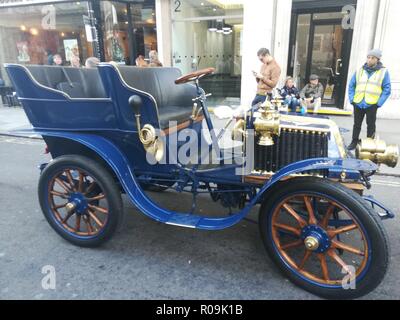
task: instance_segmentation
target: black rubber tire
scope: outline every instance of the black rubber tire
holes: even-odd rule
[[[123,208],[120,190],[116,185],[114,179],[105,167],[91,159],[86,157],[74,155],[66,155],[53,160],[43,171],[40,177],[38,189],[38,195],[41,208],[46,219],[54,230],[63,238],[76,246],[93,248],[101,246],[113,236],[123,221]],[[102,189],[107,194],[108,208],[109,209],[107,222],[103,229],[95,236],[86,238],[73,235],[63,228],[56,220],[49,206],[46,198],[48,185],[52,178],[64,168],[82,169],[96,179]]]
[[[378,215],[372,208],[360,195],[338,183],[333,182],[329,180],[310,177],[289,180],[280,183],[263,203],[260,210],[259,221],[260,232],[265,247],[270,257],[278,267],[285,277],[298,286],[313,294],[326,299],[339,299],[343,300],[359,298],[371,292],[382,282],[388,269],[390,253],[388,238]],[[370,240],[371,246],[370,250],[372,258],[370,264],[369,269],[361,281],[357,282],[355,290],[347,290],[335,288],[325,288],[311,283],[304,280],[290,269],[284,262],[273,246],[273,241],[269,236],[271,233],[271,226],[269,222],[270,215],[274,212],[275,207],[285,198],[297,192],[308,192],[328,195],[338,203],[346,206],[359,221],[364,228]]]

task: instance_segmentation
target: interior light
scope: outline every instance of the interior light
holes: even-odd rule
[[[39,34],[38,29],[34,28],[31,28],[30,31],[31,34],[35,36]]]

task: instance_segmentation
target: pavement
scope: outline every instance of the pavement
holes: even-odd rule
[[[32,128],[29,121],[26,116],[25,113],[21,107],[12,107],[12,108],[0,106],[0,135],[12,136],[14,135],[13,131]],[[389,144],[396,144],[400,146],[400,124],[399,120],[383,119],[377,119],[377,126],[378,136]],[[351,140],[353,121],[353,116],[330,116],[331,119],[337,123],[340,127],[348,130],[348,132],[343,134],[346,143],[349,144]],[[400,178],[400,161],[396,168],[390,168],[386,166],[382,166],[379,170],[379,174],[396,176]],[[226,121],[215,121],[216,128],[222,128]],[[361,137],[366,137],[366,124],[364,123]],[[27,138],[33,138],[40,139],[40,136],[33,135]]]

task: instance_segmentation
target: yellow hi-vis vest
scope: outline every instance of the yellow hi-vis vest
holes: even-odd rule
[[[357,79],[357,83],[355,93],[354,102],[357,104],[361,103],[365,99],[366,104],[372,105],[376,105],[380,98],[383,91],[382,86],[385,77],[386,71],[385,67],[377,71],[369,78],[368,76],[368,72],[361,68],[356,77]]]

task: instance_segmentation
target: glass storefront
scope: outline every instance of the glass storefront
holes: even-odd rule
[[[207,67],[213,67],[217,70],[213,76],[202,79],[200,85],[208,92],[212,92],[213,96],[210,100],[211,104],[217,105],[226,104],[231,105],[240,103],[242,64],[243,0],[217,0],[201,1],[189,0],[187,1],[171,1],[172,11],[172,31],[173,39],[172,52],[173,66],[178,67],[184,74]]]
[[[134,65],[137,56],[142,55],[147,59],[150,50],[157,50],[157,42],[155,8],[155,0],[131,1],[78,1],[46,3],[18,6],[8,7],[0,7],[0,78],[4,79],[8,87],[10,85],[3,67],[3,63],[38,64],[49,65],[59,61],[58,55],[61,56],[62,65],[69,66],[83,66],[88,57],[95,56],[104,61],[113,61],[123,64]]]
[[[131,4],[131,12],[133,27],[133,37],[136,48],[137,55],[143,55],[147,59],[151,50],[157,50],[157,33],[156,24],[155,5],[155,1],[154,0],[148,1],[142,3]]]
[[[138,55],[141,55],[148,59],[148,55],[151,50],[157,50],[157,39],[155,9],[155,0],[150,0],[138,3],[134,2],[130,4],[113,1],[101,1],[101,10],[102,30],[104,42],[104,49],[105,61],[114,61],[118,63],[129,64],[134,64]]]
[[[88,15],[88,4],[85,0],[80,2],[64,3],[45,5],[36,5],[19,7],[5,8],[0,8],[0,66],[4,63],[37,64],[54,64],[54,55],[59,54],[61,57],[63,65],[71,65],[72,62],[83,64],[86,58],[94,55],[93,46],[87,36],[86,30],[91,30],[85,28],[84,17]],[[5,78],[4,68],[1,75]]]

